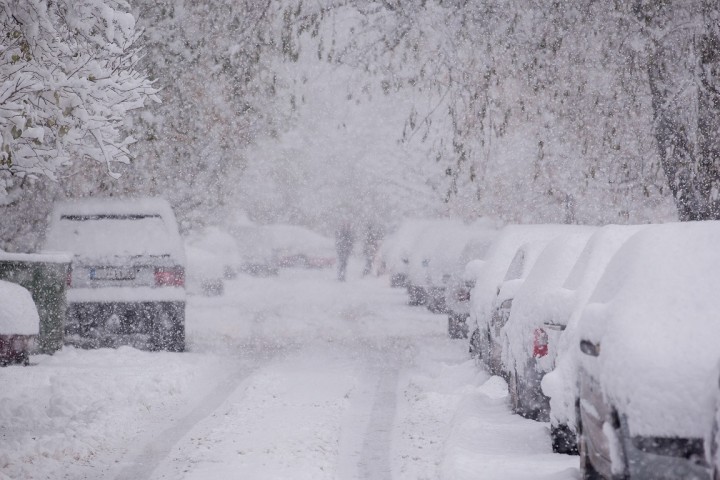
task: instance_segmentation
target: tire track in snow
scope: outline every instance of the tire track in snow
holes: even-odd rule
[[[392,479],[392,467],[390,459],[390,455],[397,400],[396,392],[399,375],[399,364],[389,364],[381,372],[368,425],[364,435],[364,441],[359,463],[360,478],[371,480]]]
[[[397,403],[397,387],[401,368],[407,361],[411,349],[406,339],[391,337],[379,342],[371,340],[361,340],[355,348],[359,349],[365,368],[364,379],[361,386],[351,397],[352,404],[346,417],[341,444],[339,479],[356,479],[383,480],[392,478],[392,463],[390,458]]]
[[[219,382],[215,388],[202,398],[190,412],[183,417],[171,420],[173,425],[157,434],[140,450],[133,450],[139,452],[120,462],[126,464],[115,478],[117,480],[147,480],[151,478],[154,472],[169,455],[177,443],[199,423],[214,413],[242,384],[248,378],[278,355],[284,353],[282,348],[278,348],[272,353],[250,346],[247,350],[256,350],[255,354],[249,355],[253,360],[248,363],[238,367],[234,371]],[[290,351],[297,346],[288,346]]]

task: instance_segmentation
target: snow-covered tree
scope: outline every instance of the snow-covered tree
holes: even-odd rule
[[[55,179],[61,168],[74,162],[96,161],[103,163],[109,175],[116,176],[113,164],[130,162],[129,146],[135,140],[122,131],[127,112],[142,107],[148,99],[157,100],[155,87],[135,68],[139,58],[136,45],[138,33],[128,4],[122,0],[0,0],[0,204],[5,204],[17,198],[20,190],[28,178],[43,176]]]

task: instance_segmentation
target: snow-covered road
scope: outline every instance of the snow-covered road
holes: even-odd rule
[[[0,368],[0,478],[222,479],[520,479],[525,478],[578,479],[577,458],[552,454],[546,426],[510,414],[506,405],[506,387],[500,378],[491,378],[467,359],[466,342],[446,339],[446,318],[406,304],[404,292],[388,288],[386,278],[352,278],[344,285],[333,280],[333,271],[287,270],[275,278],[241,278],[228,282],[224,297],[189,299],[187,327],[190,351],[182,354],[142,352],[131,349],[85,351],[68,348],[51,357],[33,356],[34,366]]]

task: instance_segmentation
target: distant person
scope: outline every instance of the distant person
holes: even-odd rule
[[[380,228],[376,225],[371,223],[366,227],[363,249],[363,254],[365,258],[365,266],[363,272],[363,277],[371,273],[382,235]]]
[[[338,281],[345,281],[348,261],[353,248],[354,240],[354,232],[351,224],[345,221],[336,231],[335,243],[338,257]]]

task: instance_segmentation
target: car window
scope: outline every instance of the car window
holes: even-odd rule
[[[115,256],[156,255],[170,254],[170,234],[162,216],[155,214],[95,214],[87,215],[65,214],[60,216],[48,238],[47,249],[73,251],[76,255],[93,257],[110,255]]]

